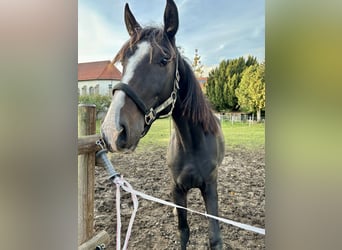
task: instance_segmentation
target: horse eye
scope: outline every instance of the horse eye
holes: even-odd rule
[[[164,57],[164,58],[161,59],[160,64],[162,66],[166,66],[168,64],[169,60],[169,59]]]

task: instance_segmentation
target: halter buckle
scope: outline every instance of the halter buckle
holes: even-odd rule
[[[148,126],[152,124],[152,123],[156,118],[156,113],[154,109],[152,107],[146,115],[145,113],[145,122],[147,126],[148,124]]]

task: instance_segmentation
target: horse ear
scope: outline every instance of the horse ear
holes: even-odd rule
[[[128,3],[126,3],[125,8],[125,12],[124,17],[127,30],[130,36],[131,36],[139,30],[141,30],[142,29],[139,23],[137,22],[130,9]]]
[[[178,16],[178,12],[177,7],[173,0],[167,0],[167,2],[164,14],[164,30],[167,34],[170,40],[172,40],[174,37],[178,29],[179,21]]]

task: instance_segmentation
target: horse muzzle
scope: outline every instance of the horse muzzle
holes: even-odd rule
[[[129,99],[128,102],[121,106],[120,104],[118,107],[116,102],[112,102],[111,105],[101,126],[101,134],[106,145],[108,150],[111,152],[122,152],[129,153],[134,151],[140,139],[140,135],[144,129],[144,123],[143,118],[141,114],[136,108],[134,104]]]
[[[116,126],[112,123],[104,122],[101,127],[101,134],[104,141],[107,147],[110,152],[119,152],[130,153],[134,151],[137,146],[140,139],[141,129],[137,127],[137,121],[135,124],[130,122],[129,123],[123,122],[118,126]]]

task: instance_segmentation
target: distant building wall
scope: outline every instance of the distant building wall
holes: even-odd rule
[[[78,84],[78,91],[79,95],[95,94],[106,95],[111,95],[113,86],[119,82],[119,80],[90,80],[88,81],[79,81]]]

